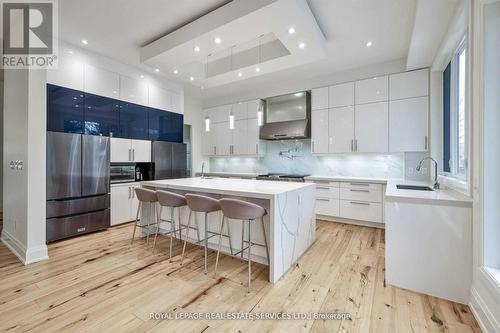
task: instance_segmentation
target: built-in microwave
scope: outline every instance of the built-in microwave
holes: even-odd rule
[[[117,183],[132,182],[136,181],[136,168],[134,164],[112,164],[110,167],[110,182],[113,183]]]

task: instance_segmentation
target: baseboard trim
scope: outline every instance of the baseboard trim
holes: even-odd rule
[[[382,229],[385,229],[385,224],[383,223],[379,223],[366,221],[356,220],[344,218],[327,216],[323,215],[316,214],[316,219],[331,222],[335,222],[354,225],[360,226],[371,227]]]
[[[471,289],[471,296],[469,306],[482,331],[488,333],[500,332],[500,328],[498,324],[494,321],[494,317],[493,315],[482,298],[473,286]]]
[[[16,238],[4,229],[2,231],[1,240],[4,245],[25,265],[49,259],[48,258],[48,249],[46,245],[42,245],[37,247],[28,249]]]

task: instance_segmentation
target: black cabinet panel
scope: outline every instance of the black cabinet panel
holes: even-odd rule
[[[135,104],[124,102],[120,102],[120,131],[117,136],[122,138],[126,138],[144,140],[149,140],[148,114],[148,107],[143,106]]]
[[[72,133],[83,134],[84,128],[84,93],[76,90],[71,89],[48,84],[47,87],[47,130],[50,131]]]
[[[85,108],[84,112],[85,122],[85,134],[90,135],[96,135],[111,136],[119,133],[119,101],[109,98],[86,93],[85,96]]]
[[[180,143],[183,142],[183,115],[166,111],[159,110],[155,109],[149,109],[149,139],[153,141],[161,141],[176,142]]]

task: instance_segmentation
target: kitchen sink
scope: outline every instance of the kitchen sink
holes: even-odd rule
[[[411,190],[426,191],[434,191],[433,189],[427,186],[408,185],[396,185],[397,189]]]

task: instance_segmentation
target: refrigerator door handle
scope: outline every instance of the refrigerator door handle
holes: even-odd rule
[[[128,152],[128,161],[131,161],[131,150],[129,147]]]

